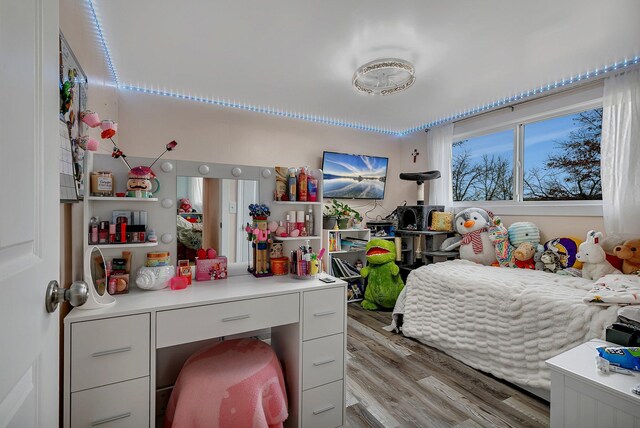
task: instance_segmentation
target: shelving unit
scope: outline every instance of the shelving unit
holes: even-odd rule
[[[314,234],[310,236],[286,237],[273,237],[274,242],[283,242],[283,255],[288,257],[291,251],[297,249],[309,239],[310,245],[316,253],[322,247],[316,243],[323,237],[319,234],[322,229],[322,210],[323,174],[321,169],[310,169],[309,174],[318,180],[317,192],[317,201],[313,202],[301,201],[277,201],[273,200],[267,204],[272,211],[268,221],[284,222],[289,211],[304,211],[306,215],[311,207],[311,212],[314,217]],[[274,191],[275,189],[275,181],[274,183]]]
[[[128,169],[120,159],[114,159],[108,154],[98,154],[87,151],[85,155],[85,195],[82,205],[83,212],[82,239],[84,252],[90,247],[98,247],[104,254],[105,258],[119,257],[121,251],[126,250],[133,254],[129,289],[135,288],[134,281],[136,270],[145,263],[147,251],[169,251],[173,258],[171,263],[175,264],[175,253],[171,245],[163,243],[161,239],[162,235],[168,233],[175,240],[175,206],[168,209],[162,207],[160,201],[166,198],[171,198],[175,203],[175,169],[170,173],[163,172],[158,165],[153,168],[161,182],[161,189],[150,198],[90,196],[90,172],[95,171],[112,171],[115,183],[114,192],[126,192],[126,186],[128,175]],[[154,229],[158,238],[158,242],[99,244],[89,244],[89,222],[92,217],[97,217],[101,220],[112,221],[112,214],[113,210],[139,210],[147,212],[147,230]],[[154,159],[129,157],[127,159],[132,166],[149,165]]]
[[[365,281],[360,275],[347,275],[340,273],[335,267],[335,259],[345,262],[354,267],[358,259],[366,266],[366,254],[364,246],[371,238],[371,234],[369,229],[352,229],[330,230],[324,229],[322,237],[323,239],[323,247],[327,250],[323,258],[323,263],[327,273],[345,281],[349,284],[347,288],[348,298],[348,302],[360,301],[364,299]],[[355,238],[362,241],[363,246],[356,249],[345,249],[344,241],[350,238]],[[333,240],[335,240],[335,249],[332,245]]]
[[[455,234],[453,231],[434,231],[396,230],[396,236],[402,239],[401,259],[398,263],[402,277],[405,282],[410,271],[422,265],[453,259],[458,257],[459,253],[456,251],[439,251],[440,246],[446,238]]]

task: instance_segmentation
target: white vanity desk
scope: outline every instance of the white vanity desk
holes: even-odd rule
[[[140,291],[135,288],[129,295],[117,296],[116,304],[105,309],[89,310],[73,309],[64,321],[65,336],[64,355],[64,427],[153,427],[156,423],[156,391],[163,388],[162,379],[166,371],[176,374],[179,367],[163,367],[176,349],[184,355],[203,345],[200,341],[264,329],[271,328],[271,344],[283,365],[289,403],[289,418],[285,424],[294,427],[335,427],[344,425],[346,321],[346,283],[339,280],[329,285],[317,280],[301,281],[286,277],[255,278],[249,275],[239,275],[223,280],[194,283],[185,290]]]

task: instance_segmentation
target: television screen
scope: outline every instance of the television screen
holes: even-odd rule
[[[376,199],[380,200],[384,198],[386,177],[387,173],[388,158],[362,155],[358,155],[330,152],[324,151],[322,164],[324,186],[323,191],[323,198],[366,199]]]

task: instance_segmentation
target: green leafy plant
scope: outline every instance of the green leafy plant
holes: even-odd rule
[[[335,217],[339,220],[343,218],[352,218],[357,221],[361,222],[363,218],[359,212],[352,208],[347,204],[339,201],[333,198],[330,204],[325,205],[325,209],[324,216],[331,217]]]

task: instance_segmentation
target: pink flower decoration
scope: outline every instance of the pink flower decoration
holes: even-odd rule
[[[97,113],[94,112],[90,110],[85,110],[80,113],[79,117],[81,121],[89,126],[89,127],[94,128],[100,125],[101,121]]]

